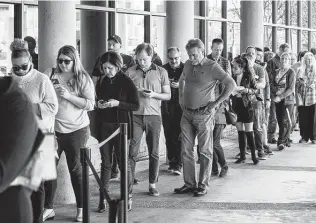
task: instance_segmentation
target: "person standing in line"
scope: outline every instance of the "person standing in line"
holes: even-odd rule
[[[32,103],[38,123],[39,127],[43,133],[54,133],[54,128],[55,116],[58,110],[58,100],[52,83],[46,75],[34,69],[32,62],[31,56],[28,50],[27,42],[20,39],[16,39],[12,42],[10,47],[12,51],[11,57],[12,63],[12,74],[15,79],[23,90],[29,97]],[[39,223],[43,222],[43,213],[45,192],[44,189],[44,182],[42,182],[38,190],[38,191],[32,193],[31,200],[32,198],[33,214],[33,223]]]
[[[181,124],[182,135],[181,139],[183,166],[184,185],[179,188],[175,188],[174,192],[178,194],[184,194],[194,192],[194,196],[204,196],[209,188],[213,156],[213,139],[214,115],[218,106],[227,99],[236,86],[234,81],[216,62],[205,57],[205,47],[203,42],[199,39],[190,39],[186,45],[186,48],[189,58],[186,62],[179,83],[179,100],[183,113]],[[198,143],[200,147],[200,170],[198,182],[196,182],[196,177],[194,153],[193,149],[196,136],[198,137]],[[217,81],[223,83],[225,89],[216,100],[214,92]]]
[[[289,44],[285,43],[279,46],[279,50],[277,54],[270,60],[267,62],[267,66],[266,69],[268,73],[270,82],[270,86],[272,84],[272,80],[274,80],[277,71],[280,67],[281,62],[280,61],[280,56],[285,52],[289,52],[289,54],[291,50]],[[270,112],[268,128],[268,142],[272,144],[277,144],[276,135],[277,122],[276,115],[276,110],[274,101],[271,101]]]
[[[308,52],[304,55],[301,67],[299,69],[297,76],[296,92],[297,98],[296,103],[298,107],[299,117],[300,132],[301,138],[298,143],[308,143],[309,139],[314,144],[316,144],[316,60],[313,54]]]
[[[271,88],[271,93],[272,99],[275,103],[276,107],[276,115],[279,127],[279,135],[277,145],[279,150],[281,151],[290,145],[289,138],[292,128],[292,119],[293,111],[295,100],[294,92],[296,79],[295,78],[295,73],[291,66],[291,53],[283,53],[280,57],[281,64],[279,69],[277,70],[276,75],[272,81]]]
[[[78,52],[73,46],[66,45],[59,49],[57,56],[57,68],[49,69],[45,72],[50,78],[54,84],[55,91],[58,97],[59,105],[58,113],[55,117],[55,133],[58,145],[58,158],[64,151],[65,153],[70,176],[76,199],[77,213],[75,220],[79,222],[82,221],[82,171],[80,161],[80,148],[85,147],[90,136],[89,119],[87,112],[94,109],[95,99],[95,92],[93,83],[89,75],[83,67],[80,60]],[[53,203],[58,181],[54,180],[55,181],[47,181],[45,186],[45,207],[43,215],[44,220],[50,219],[54,217],[55,213],[53,209]],[[46,186],[49,183],[49,186]]]
[[[32,58],[33,68],[37,70],[38,68],[38,55],[35,51],[36,45],[36,41],[33,37],[29,36],[27,36],[23,39],[28,43],[28,47],[30,54]]]
[[[167,154],[169,162],[169,167],[167,171],[176,175],[181,175],[182,164],[181,157],[181,143],[180,136],[181,132],[180,123],[182,115],[182,110],[179,103],[179,80],[183,70],[184,65],[181,61],[181,53],[179,48],[175,47],[170,47],[167,52],[169,62],[162,66],[168,72],[168,76],[170,81],[171,91],[171,99],[168,101],[162,101],[162,118],[164,130],[166,141]]]
[[[227,103],[230,100],[222,102],[216,110],[215,117],[215,124],[213,132],[213,146],[214,150],[213,153],[212,172],[212,176],[226,177],[228,170],[228,166],[226,161],[224,152],[221,144],[221,140],[222,134],[226,126],[225,108],[227,109],[228,106]],[[224,46],[224,40],[217,38],[212,40],[212,45],[211,47],[212,53],[207,56],[207,58],[212,60],[219,64],[224,71],[231,76],[231,66],[229,61],[225,58],[221,56]],[[216,99],[222,93],[223,89],[223,85],[218,82],[215,87],[215,91]],[[218,168],[218,163],[220,164],[221,168],[220,174]]]
[[[137,89],[131,79],[126,76],[121,70],[123,65],[123,61],[120,55],[113,51],[108,51],[101,56],[100,60],[104,75],[97,80],[96,90],[97,100],[98,98],[97,119],[99,123],[100,123],[97,140],[101,141],[109,137],[116,129],[120,127],[119,123],[128,123],[128,137],[129,141],[133,134],[132,129],[133,125],[132,112],[139,108],[139,99]],[[113,152],[117,158],[120,167],[121,149],[120,138],[117,136],[100,148],[101,160],[102,160],[101,167],[101,180],[104,186],[100,191],[100,196],[98,210],[101,213],[105,211],[106,207],[104,200],[104,187],[108,192],[109,188],[109,184],[111,176],[112,158],[112,154]]]
[[[143,43],[138,45],[135,51],[138,63],[138,65],[135,65],[127,70],[126,75],[131,78],[138,89],[138,91],[140,102],[140,108],[136,111],[133,112],[133,137],[130,144],[129,159],[130,176],[129,179],[129,194],[130,204],[132,197],[133,181],[135,177],[136,158],[139,152],[141,140],[145,130],[146,138],[146,142],[148,147],[149,159],[149,196],[159,196],[159,192],[156,186],[158,180],[159,170],[159,142],[162,122],[161,115],[161,100],[170,100],[171,96],[170,84],[167,71],[163,68],[152,63],[152,58],[154,52],[152,46],[148,43]]]

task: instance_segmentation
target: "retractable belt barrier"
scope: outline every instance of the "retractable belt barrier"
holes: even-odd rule
[[[127,123],[120,123],[120,127],[114,132],[106,139],[100,143],[90,146],[90,148],[81,148],[80,154],[80,158],[82,167],[83,199],[83,223],[90,223],[90,206],[89,183],[89,166],[101,190],[103,187],[104,195],[106,200],[109,205],[109,214],[108,223],[116,223],[116,219],[118,219],[118,223],[127,223],[128,198],[127,165],[127,154],[128,149],[127,136]],[[98,149],[104,145],[117,135],[121,136],[120,137],[122,150],[121,157],[121,177],[120,181],[121,195],[120,199],[111,199],[111,198],[107,191],[106,191],[102,182],[90,159],[91,155],[91,149]]]

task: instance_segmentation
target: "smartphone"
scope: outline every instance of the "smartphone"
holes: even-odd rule
[[[51,80],[53,84],[53,85],[60,84],[58,80],[59,79],[53,79]]]
[[[143,90],[143,92],[147,93],[151,93],[151,91],[149,90]]]

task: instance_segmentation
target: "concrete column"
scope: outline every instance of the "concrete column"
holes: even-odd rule
[[[43,71],[56,65],[56,60],[58,51],[61,47],[65,45],[69,45],[76,46],[76,16],[75,1],[39,1],[38,4],[39,31],[38,29],[39,37],[38,45],[39,51],[39,71]]]
[[[39,57],[39,70],[43,72],[49,68],[56,66],[57,53],[60,48],[65,45],[71,45],[76,46],[76,16],[75,1],[38,1],[39,35],[38,47]],[[66,162],[64,155],[62,155],[57,170],[58,185],[54,203],[62,203],[64,204],[75,203],[75,199]]]
[[[90,75],[91,74],[97,57],[101,55],[102,53],[106,52],[107,46],[107,18],[106,20],[107,12],[82,10],[81,13],[80,29],[81,31],[80,37],[81,51],[81,60],[84,67]],[[93,5],[102,6],[106,6],[106,1],[95,1]],[[82,1],[81,4],[89,4],[91,5],[94,1],[90,2]]]
[[[241,28],[240,32],[241,48],[241,52],[244,52],[249,45],[255,46],[258,47],[263,48],[264,38],[264,25],[263,27],[264,10],[263,1],[241,1]]]
[[[190,1],[166,1],[166,17],[167,23],[166,21],[167,27],[167,48],[174,46],[179,48],[182,52],[182,60],[185,61],[189,58],[186,53],[185,46],[189,39],[194,38],[194,1],[192,0]]]

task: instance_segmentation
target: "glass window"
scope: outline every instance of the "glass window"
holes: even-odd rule
[[[118,18],[117,26],[118,34],[121,37],[122,41],[122,48],[121,52],[126,54],[133,55],[134,55],[134,51],[133,51],[136,47],[137,45],[144,42],[144,16],[140,15],[139,15],[118,14],[117,18]]]
[[[200,31],[200,26],[202,25],[200,25],[202,21],[200,20],[195,19],[194,22],[194,38],[200,38],[201,40]]]
[[[264,3],[264,22],[268,23],[272,23],[272,0],[266,0],[262,3]]]
[[[290,43],[292,51],[292,52],[297,53],[298,53],[297,50],[297,30],[291,30]]]
[[[38,44],[38,7],[36,6],[31,6],[27,5],[24,7],[23,20],[23,33],[24,37],[26,36],[30,36],[34,38]],[[35,51],[37,52],[38,50],[38,45],[37,43]]]
[[[201,15],[200,5],[200,1],[194,1],[194,15],[199,16]]]
[[[264,46],[269,47],[271,50],[272,48],[272,27],[270,26],[264,26]]]
[[[0,76],[5,75],[6,75],[10,72],[11,68],[10,53],[10,45],[14,38],[14,6],[10,4],[0,4],[0,31],[1,29],[0,36]]]
[[[302,31],[302,50],[309,50],[308,47],[308,31]]]
[[[277,3],[277,23],[280,24],[285,24],[285,9],[286,9],[285,5],[285,1],[278,0]]]
[[[166,60],[166,50],[167,52],[166,45],[166,34],[165,36],[166,30],[166,18],[164,17],[152,17],[152,24],[151,33],[152,31],[151,43],[154,47],[155,51],[159,55],[163,62],[163,64]]]
[[[312,29],[316,29],[316,12],[314,11],[313,10],[312,23]],[[312,8],[315,9],[316,9],[316,1],[312,1]],[[316,42],[313,41],[312,43],[315,44]]]
[[[81,27],[80,23],[81,15],[80,13],[81,11],[77,9],[76,12],[76,47],[79,53],[80,53],[80,27]]]
[[[277,42],[276,44],[277,48],[282,44],[286,42],[285,39],[285,29],[283,28],[277,28],[277,36],[276,40]]]
[[[222,26],[221,22],[209,21],[208,22],[208,43],[209,47],[211,47],[212,41],[215,38],[222,38],[221,33],[222,35]],[[210,51],[210,49],[207,50]]]
[[[129,9],[140,10],[144,10],[144,0],[136,0],[138,1],[132,0],[116,0],[116,7],[118,8]]]
[[[293,26],[297,26],[297,18],[298,20],[297,13],[297,1],[290,1],[290,24]]]
[[[209,17],[218,18],[222,18],[222,1],[220,0],[208,0],[208,15]]]
[[[228,19],[236,20],[240,20],[240,0],[227,0]]]
[[[228,23],[228,29],[227,44],[228,58],[230,59],[235,57],[240,54],[240,23]]]
[[[166,4],[165,0],[151,0],[150,5],[151,7],[151,11],[156,12],[165,12],[166,10]]]
[[[302,15],[301,13],[302,19],[302,27],[308,27],[308,1],[304,0],[302,2]]]

